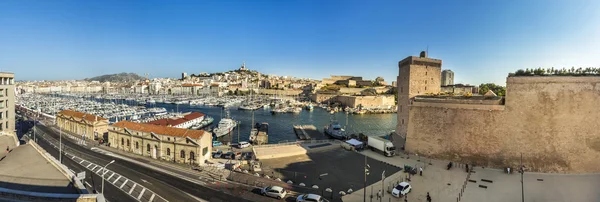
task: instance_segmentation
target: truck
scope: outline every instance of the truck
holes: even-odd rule
[[[367,146],[372,150],[378,150],[382,152],[386,156],[393,156],[395,153],[396,148],[390,140],[385,139],[381,137],[374,136],[370,136],[369,138],[368,136]]]

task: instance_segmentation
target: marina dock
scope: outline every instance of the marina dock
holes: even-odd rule
[[[322,133],[313,125],[294,125],[293,127],[298,139],[303,140],[309,140],[313,139],[314,140],[327,139],[329,138]]]

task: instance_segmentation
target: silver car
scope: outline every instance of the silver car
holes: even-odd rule
[[[267,187],[266,187],[261,190],[261,194],[264,196],[274,197],[275,198],[280,199],[284,198],[287,193],[285,189],[281,187],[277,186],[269,186]]]
[[[313,194],[304,194],[297,197],[296,202],[327,202],[329,201],[325,199],[319,195]]]

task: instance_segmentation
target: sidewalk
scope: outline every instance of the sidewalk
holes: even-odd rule
[[[460,193],[463,185],[465,182],[468,174],[462,165],[455,165],[448,171],[446,167],[449,161],[430,160],[411,155],[407,160],[407,155],[401,154],[400,156],[386,157],[379,153],[368,150],[364,150],[359,153],[380,161],[403,168],[405,164],[417,168],[423,167],[423,176],[415,175],[410,177],[410,182],[412,189],[408,196],[408,201],[426,201],[427,192],[429,192],[434,201],[455,201]],[[385,192],[381,201],[405,201],[402,199],[391,196],[391,189],[399,182],[405,181],[408,176],[403,170],[390,176],[386,176],[384,182],[380,181],[371,185],[367,186],[367,200],[370,201],[371,193],[373,194],[373,200],[377,201],[376,193],[383,188]],[[343,201],[363,201],[363,188],[342,197]],[[370,173],[372,174],[381,175],[380,173]]]

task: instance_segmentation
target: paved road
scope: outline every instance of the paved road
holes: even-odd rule
[[[117,173],[130,179],[144,186],[170,201],[195,201],[202,199],[213,201],[246,201],[246,200],[220,193],[206,187],[159,172],[127,161],[117,160],[115,163],[110,165],[109,168]],[[72,153],[76,156],[99,165],[104,165],[114,159],[114,158],[95,152],[69,141],[63,139],[62,143],[68,148],[67,152]],[[38,130],[58,140],[58,134],[55,134],[49,127],[38,125]],[[68,158],[63,157],[63,161]]]

